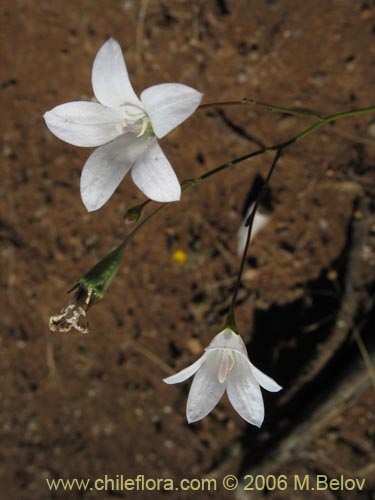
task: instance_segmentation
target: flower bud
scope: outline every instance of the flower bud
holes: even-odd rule
[[[92,305],[102,299],[118,271],[125,246],[124,242],[100,261],[83,276],[78,282],[70,291],[77,290],[71,301],[62,309],[61,314],[49,317],[49,327],[51,331],[68,332],[73,328],[82,333],[89,333],[88,323],[86,319],[86,312]]]
[[[142,214],[143,208],[145,204],[143,203],[132,207],[128,209],[124,216],[125,225],[126,224],[130,224],[137,223],[139,220]]]

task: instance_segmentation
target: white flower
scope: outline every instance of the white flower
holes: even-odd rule
[[[94,151],[85,163],[81,178],[81,197],[88,211],[96,210],[105,204],[130,169],[133,180],[145,195],[156,201],[167,202],[179,200],[181,195],[180,185],[172,167],[158,144],[156,138],[160,139],[190,116],[200,104],[202,94],[186,85],[171,83],[152,86],[143,91],[139,100],[131,85],[120,46],[112,37],[99,50],[94,61],[92,72],[92,85],[97,102],[82,101],[65,103],[45,113],[44,118],[50,131],[59,138],[73,145],[87,147],[101,146]]]
[[[228,328],[226,328],[213,338],[209,346],[205,349],[205,353],[193,364],[174,375],[163,380],[167,383],[172,384],[181,382],[195,374],[190,390],[187,403],[187,421],[191,423],[201,419],[210,413],[219,401],[226,390],[231,403],[240,416],[249,423],[260,427],[264,418],[264,406],[260,386],[269,391],[274,392],[281,390],[281,386],[254,366],[249,360],[244,342],[241,337]]]

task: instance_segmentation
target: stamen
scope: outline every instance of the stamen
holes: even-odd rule
[[[144,110],[141,109],[133,105],[129,104],[128,104],[124,106],[124,113],[125,117],[130,118],[128,119],[132,121],[136,121],[141,118],[146,115],[145,114]],[[131,113],[133,108],[135,112]]]
[[[234,353],[231,349],[229,352],[230,360],[228,368],[228,371],[231,371],[233,369],[235,362],[235,358]]]
[[[228,350],[224,348],[222,358],[218,373],[218,379],[220,383],[224,383],[226,379],[228,374],[229,364]]]
[[[148,126],[148,120],[146,116],[142,118],[142,126],[141,130],[137,136],[137,138],[141,137],[146,131]]]
[[[125,110],[124,109],[124,113],[126,117],[130,119],[135,121],[142,118],[143,115],[144,117],[144,113],[140,112],[136,113],[130,113],[129,111]]]

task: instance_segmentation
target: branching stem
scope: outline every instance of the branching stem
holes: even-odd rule
[[[204,180],[218,173],[223,170],[248,159],[265,153],[274,151],[276,152],[265,182],[246,224],[249,227],[244,251],[227,318],[227,326],[232,326],[235,330],[234,309],[241,280],[248,248],[250,241],[252,228],[255,215],[257,208],[272,175],[283,150],[293,143],[303,139],[323,126],[341,119],[373,112],[375,112],[375,106],[368,107],[335,114],[322,118],[316,114],[308,112],[297,111],[261,102],[248,99],[244,99],[241,101],[230,101],[219,103],[210,103],[199,106],[201,110],[211,107],[241,105],[258,105],[275,112],[280,112],[316,121],[315,123],[290,139],[275,145],[265,147],[236,158],[214,168],[195,178],[182,181],[182,193],[186,192]],[[163,203],[145,217],[142,221],[138,223],[131,233],[127,235],[117,249],[124,249],[144,225],[163,209],[171,203]],[[146,200],[142,205],[142,207],[148,204],[151,200]]]

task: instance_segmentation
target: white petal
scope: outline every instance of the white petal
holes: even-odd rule
[[[194,89],[182,84],[168,83],[170,84],[161,84],[150,87],[143,91],[141,95],[141,100],[146,111],[151,121],[156,137],[161,138],[185,120],[196,110],[200,103],[202,98],[202,94]]]
[[[228,349],[239,352],[247,358],[248,358],[246,347],[241,337],[229,328],[225,328],[225,329],[215,336],[209,345],[206,349],[206,351],[209,351],[217,349]]]
[[[108,107],[118,107],[126,103],[134,104],[141,107],[141,103],[134,91],[130,82],[127,70],[120,45],[114,39],[110,38],[99,50],[94,60],[92,72],[92,84],[95,96],[99,102]]]
[[[201,366],[207,356],[207,353],[204,353],[201,357],[192,364],[175,374],[164,379],[162,380],[166,383],[169,384],[173,384],[183,382],[196,373],[196,372]]]
[[[235,355],[235,363],[232,370],[229,372],[227,380],[227,391],[228,397],[231,403],[240,416],[249,423],[260,427],[264,418],[264,407],[263,400],[259,384],[252,373],[249,361],[242,355]]]
[[[219,382],[218,375],[221,353],[217,352],[208,353],[208,354],[193,380],[189,394],[187,404],[187,419],[189,423],[197,421],[208,415],[220,400],[225,390],[226,384]]]
[[[110,109],[93,102],[78,101],[63,104],[56,107],[44,114],[45,122],[52,133],[65,142],[78,146],[89,147],[95,147],[106,143],[117,137],[121,132],[121,124],[124,120],[123,114],[120,110]]]
[[[265,374],[260,370],[257,368],[249,361],[251,368],[251,370],[255,378],[260,385],[262,387],[267,390],[271,392],[277,392],[279,391],[283,388],[278,384],[270,377]]]
[[[142,192],[150,199],[161,202],[170,202],[179,200],[181,196],[181,189],[180,184],[172,167],[155,139],[153,143],[143,155],[139,157],[131,171],[132,177],[135,183]]]
[[[88,211],[96,210],[106,203],[137,158],[147,147],[147,142],[143,139],[138,138],[133,134],[126,134],[107,144],[95,150],[88,159],[85,164],[82,172],[80,185],[81,189],[81,197]]]

